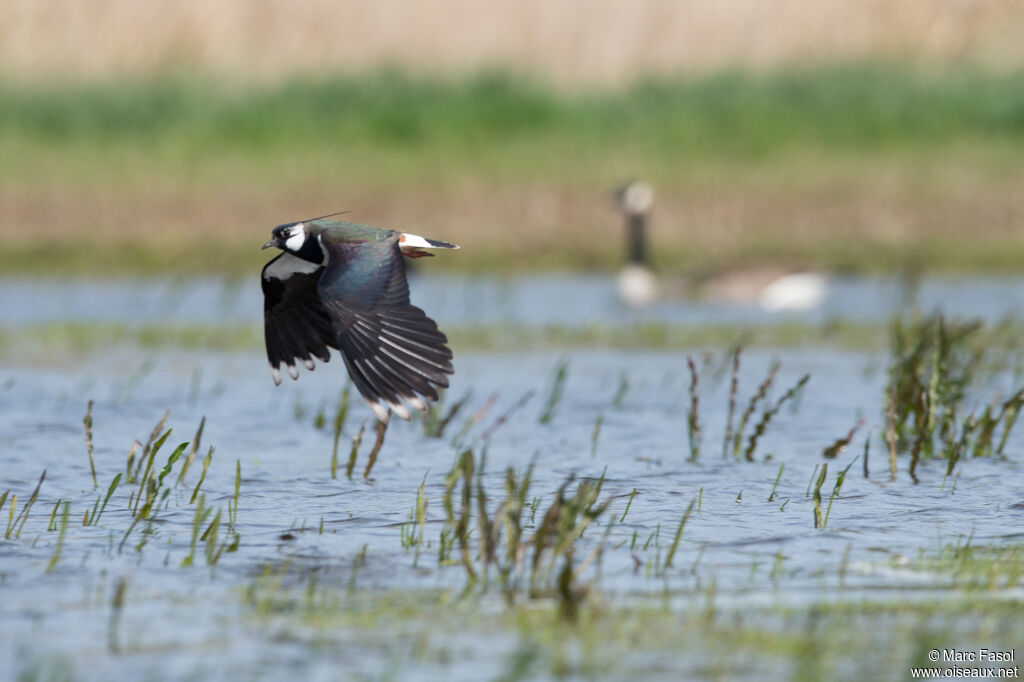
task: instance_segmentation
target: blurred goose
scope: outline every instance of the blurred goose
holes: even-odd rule
[[[632,180],[615,192],[616,203],[625,215],[628,262],[618,276],[618,292],[621,299],[630,306],[639,307],[650,305],[659,295],[659,288],[675,289],[680,291],[695,290],[704,298],[711,301],[741,305],[756,305],[768,312],[796,312],[814,309],[822,304],[827,294],[828,280],[823,273],[770,266],[731,269],[692,279],[688,282],[664,283],[659,287],[657,278],[648,263],[646,234],[648,218],[654,203],[654,191],[650,184],[642,180]]]
[[[404,402],[424,412],[428,401],[436,401],[454,370],[446,337],[421,309],[410,304],[404,257],[430,256],[424,249],[457,249],[456,245],[411,234],[338,220],[316,219],[278,225],[263,248],[275,247],[284,251],[264,266],[261,279],[265,302],[265,343],[273,381],[280,385],[282,363],[293,380],[298,378],[297,360],[313,371],[313,357],[328,363],[331,348],[339,350],[353,382],[380,421],[386,423],[391,412],[407,420],[411,415]]]
[[[699,290],[704,298],[711,301],[743,305],[755,304],[766,312],[797,312],[811,310],[821,305],[827,295],[828,279],[822,272],[795,270],[772,266],[760,266],[726,270],[712,275],[700,283]]]
[[[633,180],[615,192],[615,199],[618,206],[623,212],[626,220],[627,264],[618,275],[618,295],[627,305],[638,307],[650,305],[657,296],[657,286],[656,277],[649,265],[646,247],[646,224],[654,202],[654,190],[649,184],[641,180]]]

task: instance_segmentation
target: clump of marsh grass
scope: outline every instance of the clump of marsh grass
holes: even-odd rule
[[[741,348],[736,348],[733,352],[732,368],[725,437],[723,448],[724,455],[730,451],[734,457],[740,457],[742,445],[748,424],[762,402],[766,402],[768,394],[781,368],[781,363],[777,362],[773,363],[764,380],[760,383],[748,402],[735,428],[733,422],[739,388],[738,373],[740,365]],[[758,442],[765,432],[770,422],[787,402],[794,400],[810,379],[810,374],[805,374],[773,403],[764,407],[760,417],[749,436],[746,447],[741,454],[746,461],[753,461]]]
[[[723,458],[731,454],[738,459],[741,455],[747,461],[753,461],[758,443],[770,424],[785,404],[795,400],[810,379],[810,374],[805,374],[773,403],[768,403],[768,396],[782,366],[778,361],[772,364],[766,376],[755,390],[737,422],[735,418],[739,392],[739,372],[742,347],[737,347],[730,353],[731,379],[729,387],[727,416],[722,448]],[[686,415],[691,462],[698,459],[701,449],[702,426],[699,414],[700,401],[698,388],[700,383],[696,365],[691,357],[687,357],[687,365],[690,377],[688,390],[689,404]],[[748,425],[753,419],[757,420],[751,432],[747,434]],[[762,411],[760,417],[755,416],[760,407]],[[745,449],[743,445],[745,436],[747,440]]]
[[[86,512],[84,525],[97,525],[110,500],[122,482],[138,486],[130,492],[127,507],[133,518],[118,547],[122,550],[138,524],[145,522],[151,527],[160,510],[168,507],[173,488],[183,483],[190,465],[198,451],[205,424],[205,416],[201,420],[190,448],[190,442],[182,442],[169,454],[162,467],[157,464],[159,454],[174,430],[166,427],[169,417],[169,410],[158,421],[145,445],[135,442],[129,453],[125,472],[119,472],[113,479],[101,504],[98,497],[92,513]],[[208,543],[206,555],[210,565],[215,564],[223,551],[237,549],[240,537],[236,530],[241,480],[241,461],[236,461],[234,489],[234,496],[228,500],[228,527],[229,539],[217,545],[221,515],[219,508],[213,520],[199,537]],[[195,510],[196,526],[210,514],[201,490],[213,458],[214,449],[211,445],[204,458],[200,476],[188,499],[187,505],[197,505]],[[191,565],[195,550],[196,537],[194,532],[191,552],[182,563],[183,566]],[[182,466],[177,478],[170,478],[173,468],[181,460]],[[143,539],[135,547],[136,551],[141,551],[151,533],[146,532]],[[141,456],[137,456],[141,447]]]
[[[462,451],[446,479],[443,503],[446,518],[440,533],[439,565],[461,565],[464,569],[471,585],[489,586],[493,572],[506,599],[512,604],[520,594],[533,598],[557,596],[564,616],[571,621],[588,590],[578,584],[579,576],[601,550],[600,545],[577,565],[576,556],[583,533],[610,507],[611,499],[599,500],[604,479],[576,481],[572,476],[562,484],[531,534],[530,525],[538,511],[536,501],[528,503],[533,470],[532,463],[524,472],[509,468],[505,472],[504,499],[493,505],[483,483],[483,455],[479,460],[472,449]],[[424,503],[418,497],[416,510]]]
[[[914,321],[895,320],[892,332],[892,356],[885,393],[884,412],[886,423],[885,438],[889,448],[891,477],[896,477],[898,454],[907,454],[910,460],[908,471],[914,482],[918,482],[917,467],[922,460],[938,458],[947,460],[946,475],[951,475],[958,462],[969,457],[1001,456],[1024,402],[1024,389],[1019,390],[1006,399],[995,397],[979,411],[973,391],[978,388],[986,357],[986,345],[981,322],[947,322],[943,316],[936,315]]]
[[[744,453],[744,458],[748,461],[754,461],[754,454],[759,439],[764,433],[769,423],[779,412],[784,404],[794,398],[810,379],[810,374],[805,374],[772,405],[764,410],[759,421],[750,436],[747,447]],[[741,429],[738,434],[743,434]]]
[[[813,516],[815,528],[826,528],[828,523],[833,502],[838,498],[843,484],[850,469],[857,459],[855,457],[844,469],[837,474],[835,483],[829,498],[827,507],[823,513],[822,508],[823,501],[821,489],[826,480],[828,469],[828,463],[821,464],[820,470],[816,467],[811,479],[813,486]]]
[[[211,463],[214,450],[211,446],[203,462],[202,472],[190,496],[185,492],[173,494],[179,483],[183,483],[189,460],[185,456],[190,444],[186,442],[179,443],[164,460],[162,454],[172,434],[172,428],[165,428],[170,414],[164,413],[144,445],[136,439],[129,453],[124,471],[118,471],[108,485],[105,494],[97,495],[94,505],[86,507],[82,516],[82,526],[100,527],[102,522],[111,517],[104,515],[109,506],[128,513],[127,529],[105,526],[111,537],[122,535],[116,550],[121,551],[142,525],[141,538],[134,546],[139,553],[158,531],[157,517],[173,507],[180,508],[194,505],[194,535],[190,552],[182,564],[191,565],[198,543],[202,542],[208,565],[214,566],[224,552],[236,551],[241,541],[237,528],[241,490],[241,460],[236,461],[234,491],[227,504],[226,528],[222,527],[223,510],[209,507],[201,490]],[[0,494],[0,510],[8,506],[6,524],[0,523],[6,540],[18,539],[38,498],[47,474],[44,470],[26,504],[19,505],[17,495],[8,490]],[[45,570],[52,571],[58,566],[66,545],[73,538],[75,525],[70,523],[72,501],[62,497],[54,503],[46,524],[46,531],[57,533],[54,550]],[[87,436],[91,441],[91,424],[92,400],[85,420]],[[205,423],[205,417],[196,433],[196,445]],[[180,463],[183,470],[175,477],[172,470]],[[191,452],[198,450],[194,444]]]
[[[727,433],[731,433],[732,439],[732,455],[737,458],[740,454],[744,432],[749,420],[756,410],[759,402],[765,398],[781,367],[780,363],[776,362],[771,367],[765,378],[755,391],[742,414],[735,430],[732,429],[730,412],[730,420],[727,424]],[[737,358],[740,351],[737,350]],[[733,366],[738,367],[738,364]]]
[[[198,544],[203,542],[203,552],[208,566],[213,567],[217,564],[221,556],[225,551],[232,552],[238,549],[240,542],[240,534],[230,529],[222,542],[219,538],[221,523],[222,512],[219,507],[214,514],[213,509],[206,504],[205,494],[202,494],[196,506],[193,521],[193,530],[190,545],[190,553],[183,559],[181,567],[193,566]],[[206,524],[212,513],[214,517]],[[202,530],[205,524],[206,528]]]

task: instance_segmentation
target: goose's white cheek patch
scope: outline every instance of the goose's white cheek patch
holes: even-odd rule
[[[301,249],[306,239],[305,229],[298,228],[295,233],[285,241],[286,248],[291,251],[296,252]]]

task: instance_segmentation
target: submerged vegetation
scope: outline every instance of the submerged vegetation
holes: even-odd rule
[[[572,479],[562,483],[547,511],[538,509],[536,497],[528,504],[533,465],[520,473],[509,467],[505,476],[505,499],[489,512],[489,499],[483,483],[483,462],[479,462],[471,449],[460,453],[456,466],[446,478],[443,502],[445,521],[440,534],[438,560],[439,565],[458,563],[464,568],[471,585],[480,582],[485,590],[489,584],[491,568],[495,569],[500,588],[507,601],[513,604],[521,593],[533,598],[558,595],[562,617],[573,621],[587,589],[577,586],[579,574],[592,560],[599,547],[577,567],[574,562],[578,542],[588,527],[604,514],[612,500],[599,501],[603,480],[579,482],[573,495],[567,495]],[[471,533],[476,529],[477,547],[471,550]],[[460,504],[454,504],[457,489]]]
[[[428,414],[375,430],[350,386],[311,401],[296,394],[273,407],[282,437],[216,439],[218,456],[207,441],[221,432],[194,377],[183,395],[198,423],[189,439],[174,438],[169,415],[147,392],[145,363],[109,401],[89,401],[69,419],[79,449],[67,469],[0,485],[0,527],[10,565],[0,561],[0,592],[56,576],[69,582],[86,575],[86,611],[101,614],[110,656],[144,653],[155,647],[139,624],[151,609],[183,610],[188,624],[215,608],[217,631],[175,649],[217,651],[242,638],[268,650],[255,656],[267,677],[279,670],[282,646],[373,678],[371,665],[432,666],[452,676],[483,661],[489,677],[583,676],[731,678],[755,668],[768,678],[865,680],[928,664],[927,651],[952,645],[1010,649],[1020,638],[1018,589],[1024,584],[1022,551],[1013,537],[939,533],[937,545],[909,540],[942,518],[962,531],[974,508],[1016,510],[1021,501],[975,494],[993,476],[1018,470],[1016,330],[926,317],[896,321],[864,415],[817,425],[813,401],[847,390],[825,372],[809,373],[735,343],[718,352],[664,353],[665,371],[641,378],[613,366],[595,383],[585,360],[558,349],[537,375],[507,395],[462,389],[443,396]],[[151,414],[142,436],[112,445],[121,411]],[[863,529],[883,520],[895,539],[888,544]],[[867,457],[891,447],[892,470]],[[44,622],[61,605],[41,604]],[[667,425],[664,434],[646,434],[655,422]],[[905,515],[907,503],[930,507]]]
[[[204,458],[200,475],[189,496],[184,479],[189,466],[199,449],[204,419],[192,442],[181,442],[167,457],[163,467],[159,466],[158,455],[173,431],[166,426],[169,416],[168,411],[158,422],[144,444],[137,439],[129,449],[126,458],[125,470],[114,475],[104,494],[98,494],[92,507],[85,503],[81,516],[80,527],[103,527],[111,531],[111,544],[117,535],[116,552],[121,553],[131,538],[135,542],[127,546],[140,554],[155,533],[160,517],[171,509],[195,508],[190,551],[181,562],[182,567],[192,565],[198,542],[204,543],[208,566],[215,565],[224,551],[237,551],[241,538],[236,529],[240,493],[241,465],[237,463],[234,494],[227,502],[227,536],[222,542],[218,542],[223,510],[209,507],[202,489],[214,452],[212,445]],[[5,539],[18,539],[24,530],[31,510],[39,498],[47,474],[44,470],[33,492],[20,510],[17,493],[9,489],[0,494],[0,510],[9,499],[9,517],[4,535]],[[54,553],[47,567],[47,573],[57,565],[64,545],[71,512],[71,501],[60,498],[55,502],[46,527],[47,532],[58,534]],[[120,519],[127,511],[127,527],[115,530],[109,523],[100,525],[110,503]],[[94,402],[90,399],[85,420],[87,427],[86,442],[91,458],[92,441],[91,421]],[[179,477],[169,476],[180,460],[181,464]]]
[[[893,324],[893,353],[884,403],[887,423],[885,436],[889,447],[892,473],[895,477],[896,453],[909,454],[909,475],[917,482],[916,469],[921,459],[941,458],[947,460],[946,476],[952,474],[958,462],[969,457],[1002,456],[1008,438],[1024,402],[1024,388],[988,399],[978,393],[985,388],[985,361],[991,362],[991,347],[986,345],[981,323],[948,322],[940,315],[909,322],[899,320]]]
[[[408,659],[400,673],[441,667],[449,674],[471,678],[485,670],[496,679],[535,679],[540,676],[630,679],[738,679],[756,669],[760,679],[815,680],[904,679],[911,666],[929,666],[927,651],[957,642],[963,649],[1013,649],[1022,633],[1018,601],[955,593],[933,600],[873,600],[819,604],[812,609],[745,604],[738,615],[712,587],[688,599],[677,609],[658,604],[601,603],[583,607],[571,623],[552,617],[552,606],[532,601],[513,609],[489,608],[494,604],[432,592],[402,593],[350,592],[326,579],[289,585],[272,571],[250,583],[245,597],[260,629],[270,637],[306,630],[316,631],[318,644],[329,650],[342,650],[351,633],[362,632],[389,656]],[[467,636],[483,643],[476,649],[458,647]],[[452,649],[461,651],[453,661]]]

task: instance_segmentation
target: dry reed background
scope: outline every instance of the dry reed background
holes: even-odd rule
[[[3,0],[0,4],[0,74],[8,78],[105,78],[187,68],[240,79],[278,79],[299,73],[354,72],[385,64],[429,72],[461,72],[496,66],[567,84],[621,82],[641,75],[689,73],[730,67],[771,68],[805,64],[808,59],[967,60],[991,66],[1018,66],[1024,61],[1024,4],[1016,0],[726,0],[722,1],[642,0],[522,0],[507,2],[384,0],[365,2],[350,0],[156,0],[148,2],[133,0]]]

